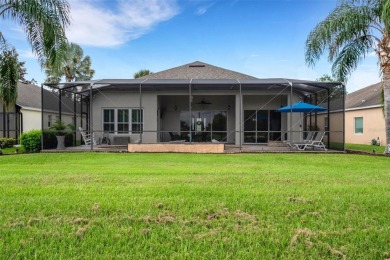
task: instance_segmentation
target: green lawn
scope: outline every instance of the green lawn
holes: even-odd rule
[[[28,154],[0,157],[0,259],[69,259],[123,258],[134,259],[263,259],[279,258],[298,259],[322,258],[379,259],[390,258],[390,158],[339,154],[238,154],[234,155],[154,154],[69,153],[65,154]]]
[[[5,148],[1,149],[3,154],[15,154],[16,150],[17,152],[18,153],[24,153],[26,152],[24,147],[22,146],[18,147]]]
[[[365,152],[369,153],[373,153],[374,148],[377,154],[383,154],[385,149],[385,146],[368,145],[358,144],[346,144],[345,147],[345,149],[349,150]]]

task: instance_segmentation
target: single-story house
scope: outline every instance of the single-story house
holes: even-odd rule
[[[13,138],[19,139],[20,134],[32,130],[44,128],[48,128],[57,120],[61,117],[64,122],[68,124],[70,123],[74,124],[75,116],[73,112],[74,102],[70,96],[63,96],[61,97],[50,89],[42,88],[38,86],[19,81],[18,84],[18,96],[15,106],[6,110],[1,100],[0,101],[0,137]],[[61,99],[62,108],[61,115],[59,112],[59,100]],[[45,104],[42,115],[42,96],[43,96]],[[79,114],[80,114],[80,106],[76,106]],[[79,119],[78,123],[80,126],[81,122]]]
[[[43,85],[58,91],[62,96],[65,92],[82,98],[82,108],[85,104],[87,115],[87,124],[82,128],[94,133],[96,138],[109,138],[111,142],[140,143],[151,144],[178,141],[191,143],[198,142],[215,142],[238,145],[255,144],[263,144],[287,140],[302,140],[307,130],[306,116],[301,113],[279,113],[274,110],[298,101],[307,101],[330,108],[332,89],[341,84],[279,78],[273,79],[262,79],[197,61],[135,79],[108,79]],[[320,129],[328,132],[326,142],[330,149],[333,143],[332,136],[343,144],[344,130],[342,126],[328,124],[327,129]],[[314,113],[309,120],[316,120]],[[344,100],[342,95],[339,100]]]
[[[385,146],[386,138],[385,119],[383,109],[383,103],[381,102],[382,88],[382,83],[380,82],[345,95],[345,142],[352,144],[371,144],[372,139],[379,140],[381,146]],[[332,117],[335,119],[342,117],[342,111],[338,110],[331,111]],[[326,115],[318,116],[320,125],[323,127]]]

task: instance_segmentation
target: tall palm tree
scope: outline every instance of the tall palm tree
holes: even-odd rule
[[[332,69],[333,76],[338,80],[345,82],[349,75],[356,69],[360,62],[368,53],[375,52],[378,58],[382,77],[384,96],[384,104],[386,127],[386,141],[389,150],[390,140],[390,37],[390,0],[341,0],[335,9],[311,31],[306,41],[306,47],[305,58],[308,65],[313,66],[326,51],[328,54],[328,61],[333,62]]]
[[[135,79],[148,75],[152,74],[154,73],[147,69],[142,69],[140,70],[133,75]]]
[[[57,67],[51,67],[50,64],[45,64],[45,72],[47,76],[46,82],[53,83],[59,83],[62,77],[65,77],[66,82],[79,81],[88,80],[92,79],[95,72],[91,67],[91,60],[90,56],[84,56],[83,50],[79,45],[74,43],[70,43],[67,47],[65,53],[66,53],[66,57],[58,70]]]
[[[67,40],[65,33],[66,26],[69,25],[69,6],[66,0],[0,0],[0,19],[9,19],[13,20],[21,26],[25,33],[34,53],[38,56],[38,58],[41,63],[45,60],[53,66],[58,66],[64,57],[64,50],[66,46]],[[8,44],[2,32],[0,32],[0,48],[3,53],[0,65],[1,76],[0,83],[0,99],[8,106],[14,105],[16,101],[17,93],[18,71],[18,66],[15,66],[15,60],[17,63],[17,55],[10,55],[16,53],[15,49]]]

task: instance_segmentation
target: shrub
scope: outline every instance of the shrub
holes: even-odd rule
[[[10,138],[0,138],[0,147],[1,149],[5,148],[9,148],[14,147],[12,146],[16,144],[16,139]]]
[[[24,146],[27,151],[32,152],[38,152],[41,148],[41,130],[33,130],[22,134],[20,137],[20,143]]]

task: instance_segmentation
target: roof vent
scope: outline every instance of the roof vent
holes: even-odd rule
[[[363,98],[362,103],[363,103],[367,100],[365,100]]]
[[[205,65],[201,64],[193,64],[189,65],[189,67],[205,67]]]

